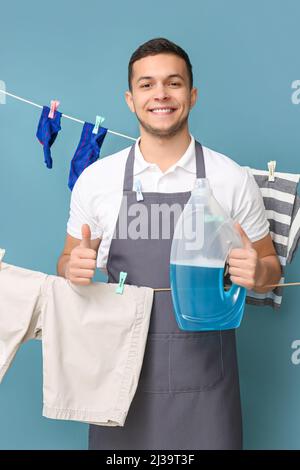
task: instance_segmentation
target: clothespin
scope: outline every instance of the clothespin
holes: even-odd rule
[[[93,134],[97,134],[102,123],[105,119],[104,117],[97,115],[96,118],[95,124],[94,128],[92,132]]]
[[[54,114],[58,107],[60,103],[58,100],[51,100],[50,111],[48,115],[48,117],[52,119],[54,118]]]
[[[1,249],[0,247],[0,271],[1,269],[1,263],[3,258],[5,254],[5,249]]]
[[[4,81],[0,80],[0,105],[2,104],[6,104],[6,85]]]
[[[275,180],[275,173],[276,161],[270,161],[268,162],[268,166],[269,172],[268,181],[274,182]]]
[[[143,200],[143,198],[141,182],[140,180],[136,180],[135,185],[134,185],[136,193],[136,197],[137,201],[139,201]]]
[[[120,272],[119,277],[119,283],[116,289],[116,293],[121,294],[123,294],[124,287],[124,283],[127,276],[127,272]]]

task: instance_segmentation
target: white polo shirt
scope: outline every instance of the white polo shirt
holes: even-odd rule
[[[106,265],[110,246],[118,216],[123,192],[123,181],[126,161],[129,153],[130,146],[120,151],[97,161],[86,168],[77,180],[72,192],[70,207],[70,215],[67,225],[67,233],[76,238],[81,239],[81,226],[86,223],[90,225],[92,239],[101,238],[97,259],[97,266],[106,273]],[[231,216],[234,220],[238,221],[252,242],[259,240],[269,233],[269,223],[266,218],[264,205],[261,193],[248,167],[242,167],[228,157],[203,146],[206,175],[209,181],[214,196],[220,204]],[[191,134],[191,142],[183,156],[165,172],[161,171],[157,164],[145,162],[139,146],[140,137],[135,144],[134,185],[137,179],[141,181],[142,192],[177,192],[192,191],[196,176],[195,147],[195,139]]]

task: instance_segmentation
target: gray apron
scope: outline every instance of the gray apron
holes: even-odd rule
[[[235,330],[204,332],[186,332],[179,329],[175,319],[170,291],[154,292],[154,298],[148,335],[142,368],[137,389],[129,410],[124,427],[107,427],[90,425],[89,434],[89,449],[125,450],[130,449],[159,450],[185,449],[189,450],[206,449],[240,449],[242,445],[242,427]],[[107,264],[108,282],[118,283],[120,271],[128,272],[125,283],[156,288],[170,287],[169,273],[170,253],[175,221],[171,225],[170,235],[167,239],[164,233],[159,233],[157,238],[132,239],[119,236],[120,231],[124,231],[124,221],[136,218],[136,214],[131,217],[127,213],[133,205],[137,205],[137,194],[133,189],[134,144],[127,159],[124,177],[123,197],[113,239],[111,243]],[[144,192],[142,204],[148,208],[148,230],[151,235],[151,205],[156,204],[170,205],[177,203],[183,208],[190,196],[190,191],[173,193]],[[205,178],[205,168],[201,143],[196,142],[196,160],[197,178]]]

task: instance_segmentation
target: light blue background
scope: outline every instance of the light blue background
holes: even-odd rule
[[[138,137],[137,119],[128,109],[123,95],[127,87],[127,68],[130,55],[142,43],[152,38],[163,36],[181,45],[188,53],[193,66],[195,85],[199,91],[199,100],[190,117],[190,131],[204,144],[228,155],[240,164],[267,170],[268,160],[277,160],[277,171],[299,173],[300,133],[300,106],[291,103],[291,82],[300,78],[299,57],[300,31],[299,27],[300,3],[296,0],[192,0],[188,1],[170,0],[145,2],[130,0],[126,2],[86,0],[81,2],[52,0],[47,6],[39,1],[1,1],[0,32],[0,80],[4,80],[8,91],[41,104],[49,104],[51,99],[59,99],[61,112],[93,122],[97,113],[105,116],[108,129]],[[66,119],[62,119],[62,129],[53,148],[54,167],[51,171],[44,166],[42,148],[35,136],[40,110],[8,97],[7,103],[0,106],[0,245],[7,249],[6,262],[49,273],[55,274],[57,259],[63,246],[69,209],[70,192],[67,183],[70,162],[79,140],[82,126]],[[289,287],[285,290],[282,308],[277,313],[269,307],[261,308],[247,306],[244,320],[238,332],[239,360],[244,422],[244,441],[246,449],[300,449],[300,367],[291,363],[291,342],[300,338],[300,287]],[[42,367],[40,342],[32,341],[22,346],[0,387],[0,449],[85,449],[87,445],[87,425],[42,418]],[[108,134],[100,155],[105,156],[130,145],[131,141]],[[298,252],[293,264],[288,266],[286,281],[300,280],[299,256]]]

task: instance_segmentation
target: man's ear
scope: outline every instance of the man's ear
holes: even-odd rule
[[[133,100],[132,93],[130,91],[126,91],[125,94],[125,99],[128,106],[132,113],[133,112],[134,114],[135,110]]]
[[[197,101],[198,97],[198,89],[194,87],[193,87],[191,91],[191,102],[190,109],[193,108]]]

